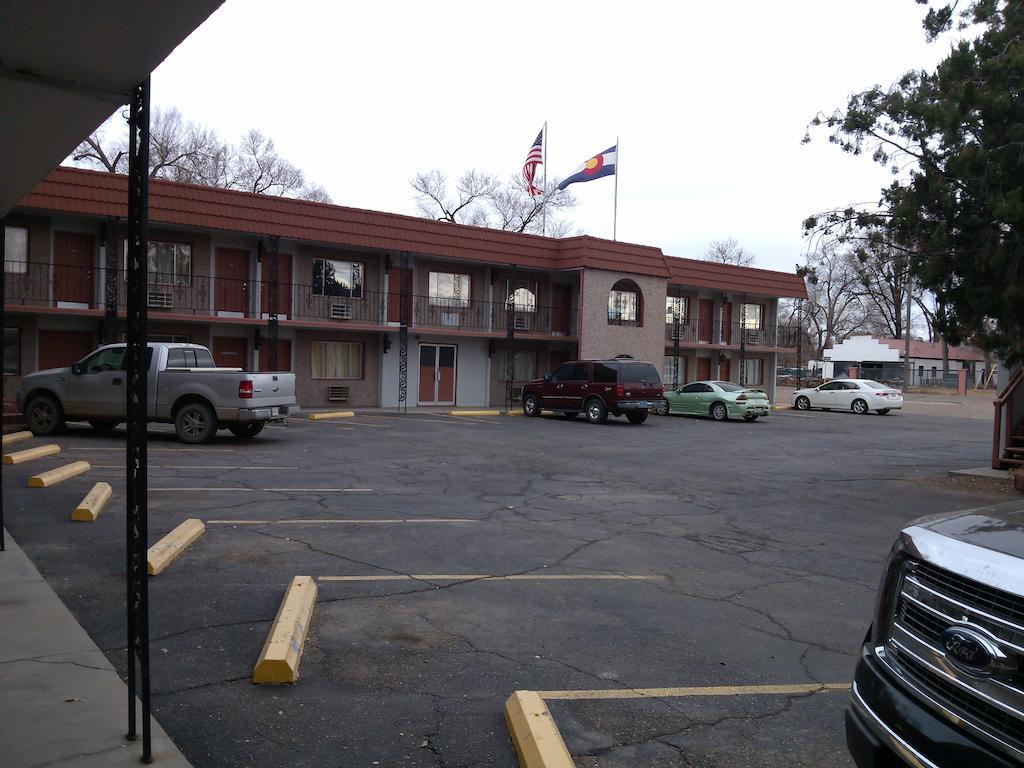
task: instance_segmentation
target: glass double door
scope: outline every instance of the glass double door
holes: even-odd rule
[[[437,344],[419,344],[419,376],[418,405],[454,405],[455,399],[457,346],[453,345]]]

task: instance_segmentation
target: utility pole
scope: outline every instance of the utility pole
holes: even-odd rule
[[[911,255],[908,250],[907,260],[906,301],[906,317],[904,327],[905,344],[904,347],[904,390],[908,389],[911,385],[912,381],[912,372],[910,356],[911,322],[911,314],[913,281]]]

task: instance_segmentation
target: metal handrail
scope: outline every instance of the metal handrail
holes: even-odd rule
[[[1003,469],[1003,455],[1004,449],[1009,447],[1013,433],[1013,397],[1017,389],[1024,380],[1024,366],[1013,373],[1003,391],[993,402],[995,410],[994,415],[992,458],[992,469]],[[1005,434],[1001,434],[1001,429],[1005,419]]]

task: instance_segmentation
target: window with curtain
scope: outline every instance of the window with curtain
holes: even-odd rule
[[[192,248],[191,244],[175,243],[149,240],[147,256],[148,284],[190,286],[192,281],[192,267],[191,262]],[[123,279],[127,279],[127,238],[122,243],[122,257]]]
[[[744,330],[758,330],[762,328],[764,307],[760,304],[753,304],[747,303],[741,305],[741,316]]]
[[[26,274],[28,269],[28,228],[22,227],[6,226],[4,233],[5,240],[4,263],[4,272],[11,274]]]
[[[744,372],[744,377],[743,381],[746,386],[757,385],[763,384],[763,360],[759,359],[746,359],[743,364]]]
[[[469,307],[471,292],[471,277],[467,274],[435,272],[430,272],[428,283],[429,303],[434,306]]]
[[[638,326],[642,325],[642,300],[640,290],[636,283],[631,280],[620,280],[613,285],[608,298],[608,325],[617,325]]]
[[[363,344],[359,343],[314,341],[311,345],[311,378],[316,379],[362,379]]]
[[[684,323],[688,315],[688,300],[684,297],[678,297],[668,296],[666,299],[666,324],[670,325],[674,323],[674,319],[678,317],[680,323]]]
[[[536,281],[524,280],[516,280],[514,281],[507,281],[507,301],[513,303],[515,312],[536,312],[538,290]]]
[[[364,265],[358,262],[344,261],[319,258],[313,260],[313,295],[323,296],[357,298],[363,298],[363,287]]]
[[[529,381],[536,378],[536,352],[533,350],[515,350],[513,360],[513,381]],[[501,380],[504,379],[506,367],[503,367],[500,373]]]

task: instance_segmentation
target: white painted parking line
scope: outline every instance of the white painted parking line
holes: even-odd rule
[[[758,695],[780,695],[809,694],[831,691],[849,691],[850,683],[810,683],[811,684],[691,687],[639,688],[587,690],[570,690],[536,691],[542,698],[548,700],[577,700],[663,698]]]
[[[467,426],[466,422],[474,422],[478,420],[472,419],[467,418],[457,419],[451,417],[447,417],[438,419],[415,416],[411,417],[403,416],[382,416],[375,416],[375,418],[412,422],[419,423],[419,422],[436,423],[450,425],[462,425]]]
[[[456,421],[473,422],[477,423],[494,425],[502,423],[499,417],[494,417],[494,419],[484,419],[462,416],[447,416],[448,420]]]
[[[150,464],[149,468],[154,469],[195,470],[297,470],[298,468],[294,466],[236,466],[214,465],[156,465]],[[94,468],[123,468],[125,465],[104,465],[94,464]]]
[[[464,523],[479,523],[481,520],[466,518],[391,518],[387,519],[295,519],[261,520],[227,519],[205,521],[209,525],[231,525],[235,526],[258,525],[320,524],[348,524],[357,525],[380,524],[399,524],[436,523],[441,524]]]
[[[557,581],[561,580],[572,581],[590,580],[599,581],[654,581],[661,580],[665,577],[654,575],[596,574],[520,574],[506,575],[468,574],[455,575],[448,574],[382,574],[378,575],[350,576],[318,576],[319,581],[354,582],[389,581],[528,581]]]
[[[233,493],[242,492],[256,492],[258,489],[237,487],[175,487],[171,488],[151,487],[148,490],[152,492],[169,492],[192,491],[215,492],[229,492]]]
[[[313,493],[330,492],[357,493],[363,493],[372,492],[373,489],[367,488],[264,488],[260,490],[271,492],[309,492]]]
[[[233,452],[239,449],[198,448],[161,448],[147,447],[148,452],[169,452],[174,453],[190,451],[200,451],[204,453],[225,452]],[[92,452],[95,451],[115,451],[124,452],[126,447],[76,447],[66,447],[63,450]]]

